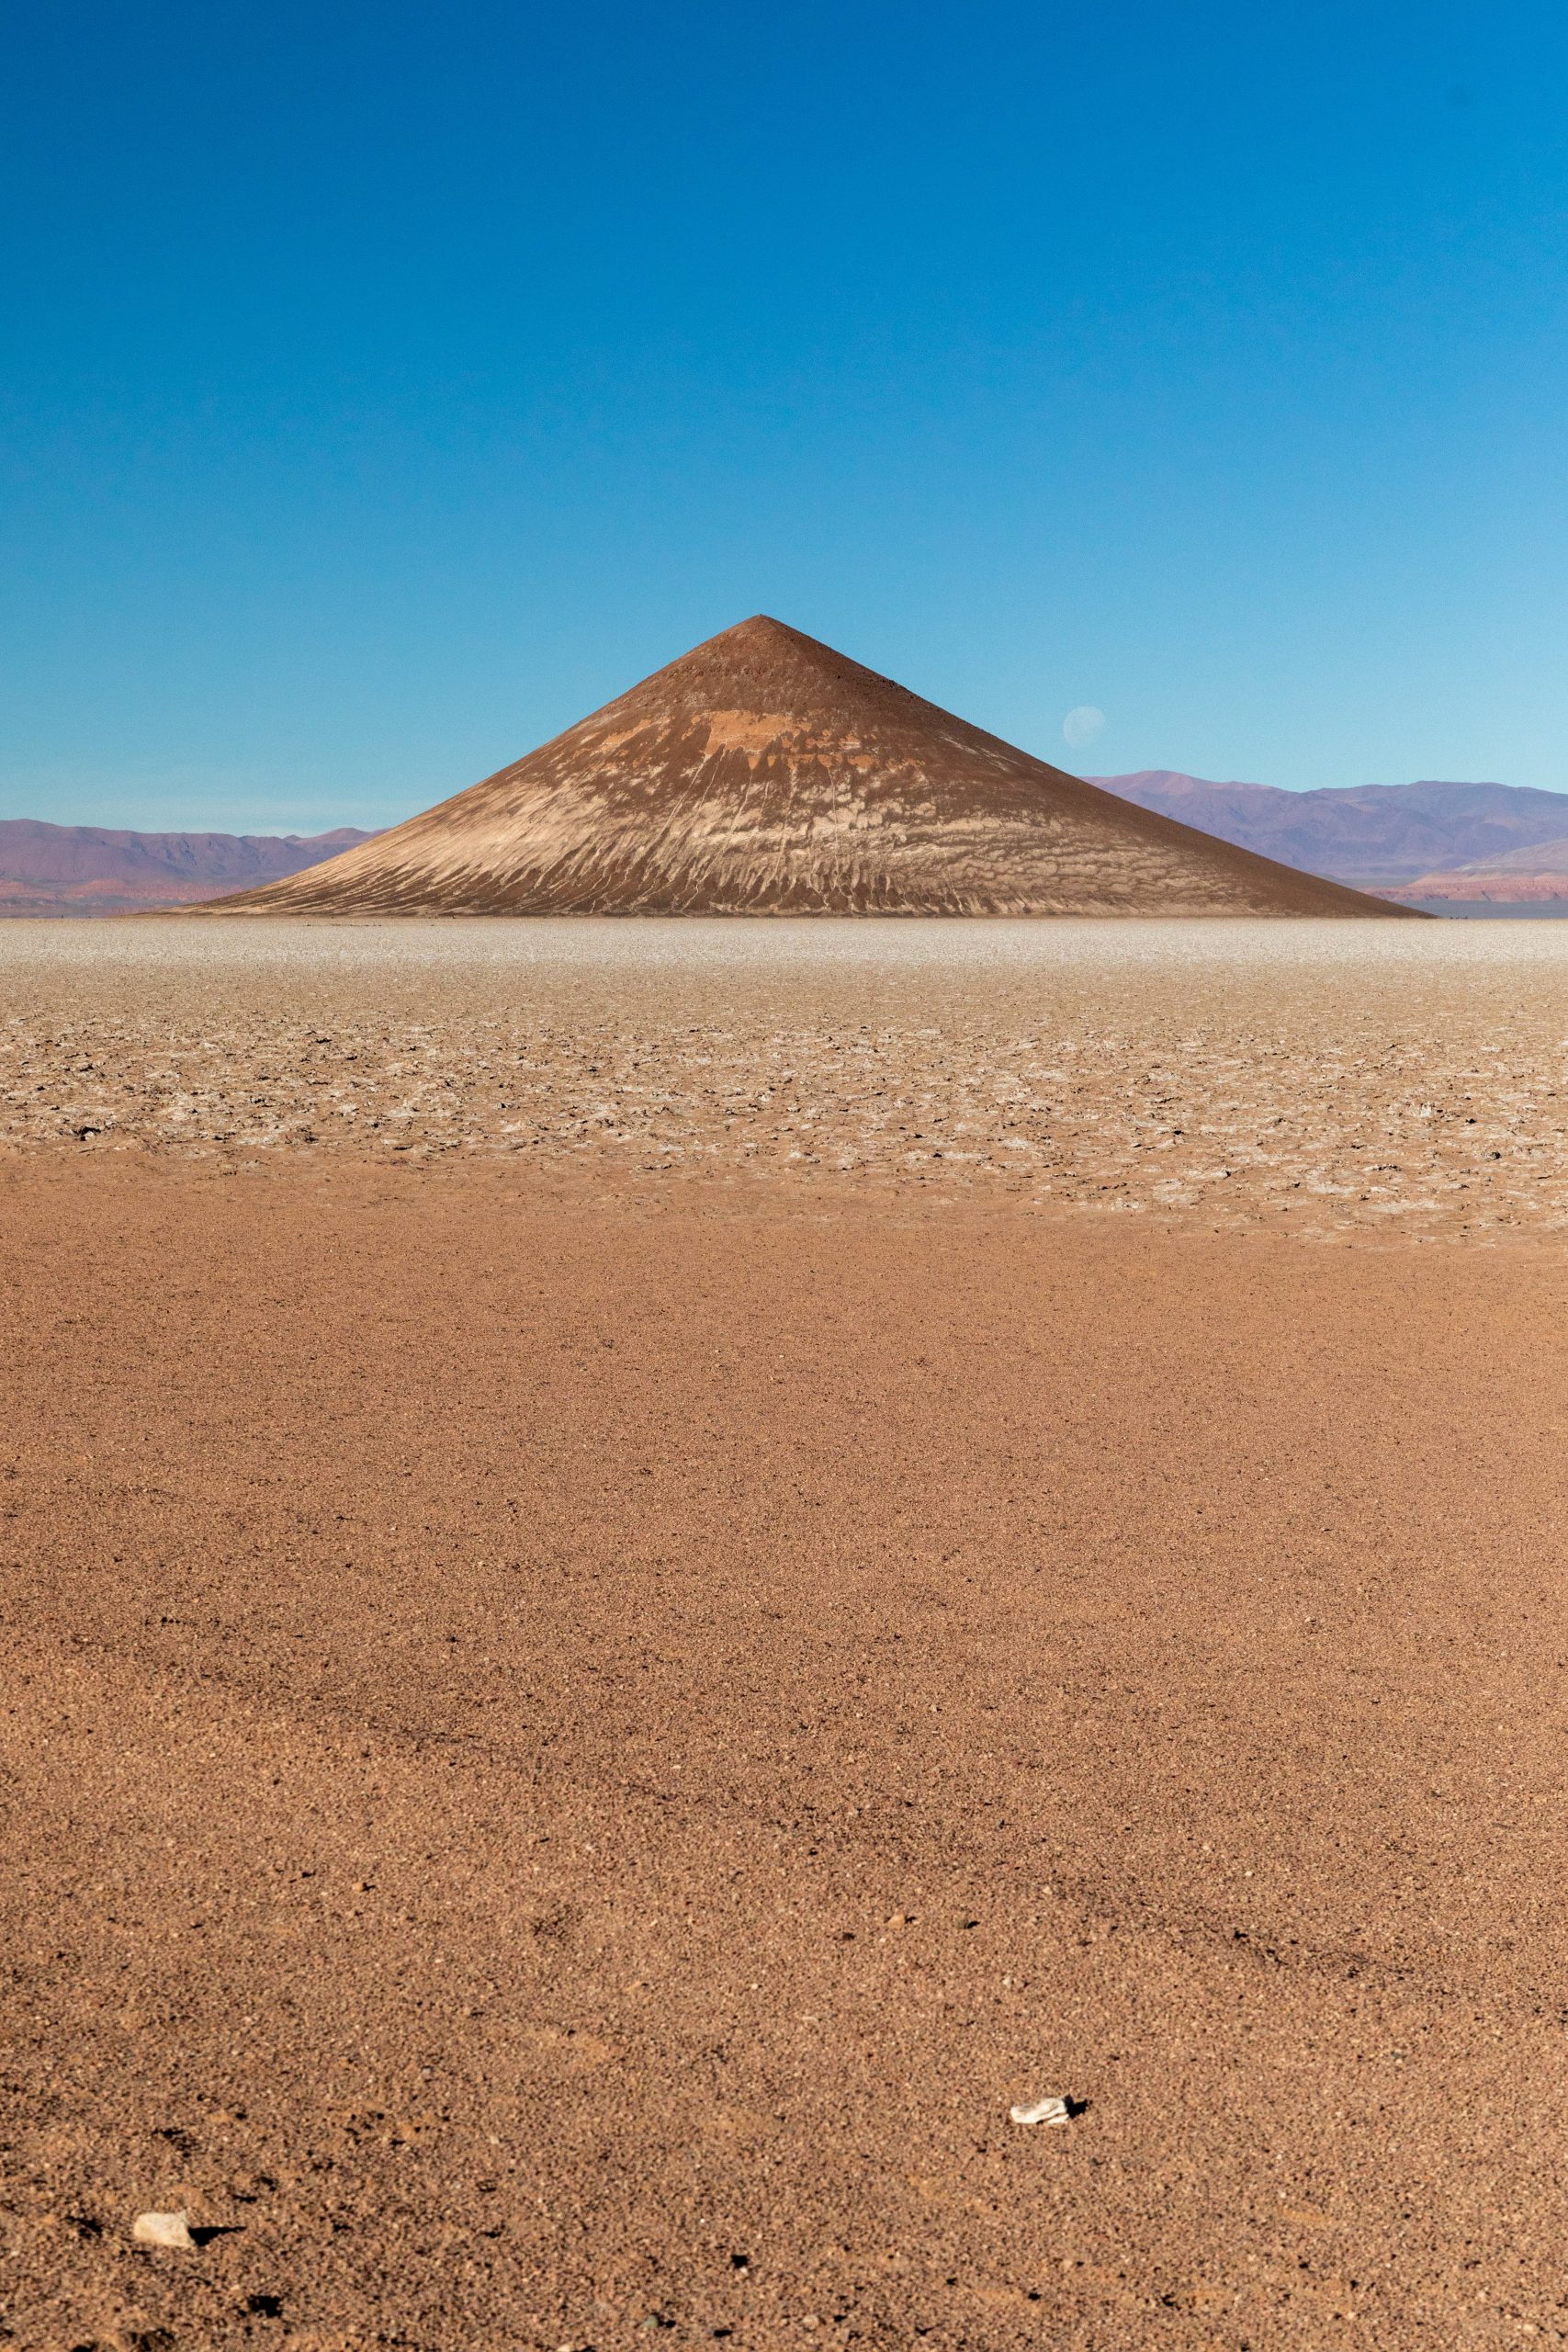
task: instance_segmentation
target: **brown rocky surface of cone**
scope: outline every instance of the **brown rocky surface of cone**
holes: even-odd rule
[[[696,648],[513,765],[313,871],[210,903],[209,913],[450,914],[1317,914],[1386,918],[1408,913],[1145,811],[1000,741],[795,630],[759,615]]]

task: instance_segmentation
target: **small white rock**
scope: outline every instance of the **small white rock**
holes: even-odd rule
[[[1010,2119],[1015,2125],[1027,2126],[1040,2125],[1052,2126],[1063,2125],[1070,2120],[1071,2111],[1067,2099],[1057,2097],[1046,2097],[1027,2105],[1015,2105],[1010,2110]]]
[[[187,2212],[183,2209],[174,2212],[143,2212],[134,2219],[131,2234],[137,2244],[168,2249],[195,2250],[196,2244],[190,2231]]]

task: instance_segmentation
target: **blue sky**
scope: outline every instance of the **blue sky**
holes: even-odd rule
[[[301,830],[406,815],[524,752],[698,639],[767,609],[1045,756],[1090,773],[1162,765],[1300,786],[1451,775],[1568,788],[1568,15],[1556,6],[512,6],[279,0],[23,0],[10,10],[0,115],[0,813],[93,823]],[[1069,750],[1063,719],[1089,706],[1106,726]]]

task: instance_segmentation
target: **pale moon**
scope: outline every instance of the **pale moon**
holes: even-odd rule
[[[1096,707],[1083,706],[1070,710],[1063,721],[1062,733],[1068,745],[1076,749],[1085,746],[1100,734],[1105,724],[1105,714]]]

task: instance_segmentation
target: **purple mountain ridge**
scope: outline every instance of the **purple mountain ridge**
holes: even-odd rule
[[[1287,790],[1252,783],[1211,781],[1171,770],[1088,779],[1126,799],[1285,864],[1365,888],[1393,888],[1460,867],[1487,867],[1490,860],[1507,857],[1516,874],[1523,869],[1514,854],[1568,837],[1568,794],[1489,782],[1418,781],[1404,785]]]
[[[122,831],[57,825],[31,819],[0,820],[0,915],[84,916],[126,913],[175,906],[284,878],[376,837],[371,833],[346,827],[311,837]]]

